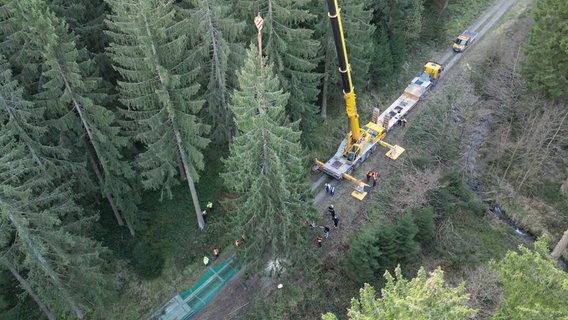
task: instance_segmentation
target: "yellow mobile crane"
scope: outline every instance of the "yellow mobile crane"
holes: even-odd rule
[[[394,160],[404,152],[404,148],[391,145],[381,140],[386,136],[387,130],[379,122],[380,112],[376,107],[374,110],[372,120],[363,127],[359,126],[359,116],[357,112],[355,91],[354,91],[345,43],[341,20],[340,11],[338,7],[337,0],[327,0],[328,12],[332,29],[339,62],[339,71],[341,75],[343,90],[346,106],[346,110],[349,120],[350,130],[333,157],[325,163],[316,159],[316,165],[327,174],[338,180],[344,178],[355,182],[357,180],[350,175],[357,168],[376,150],[379,144],[388,148],[387,157]]]

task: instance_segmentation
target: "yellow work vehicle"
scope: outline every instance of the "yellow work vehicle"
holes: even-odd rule
[[[463,33],[458,36],[454,42],[452,47],[453,51],[459,53],[465,51],[465,49],[472,45],[475,41],[478,34],[478,33],[469,30],[465,30]]]
[[[391,145],[381,140],[386,136],[387,130],[382,126],[378,124],[380,114],[379,110],[375,108],[372,120],[360,128],[356,103],[356,98],[353,86],[341,21],[340,11],[336,0],[327,0],[328,10],[328,15],[330,19],[332,29],[339,62],[339,70],[341,77],[343,90],[350,130],[346,137],[340,145],[336,153],[331,159],[324,163],[316,159],[316,163],[319,168],[327,174],[334,178],[339,180],[345,178],[354,181],[357,180],[349,175],[356,169],[377,149],[379,144],[388,148],[387,157],[394,159],[398,158],[404,151],[403,147]]]

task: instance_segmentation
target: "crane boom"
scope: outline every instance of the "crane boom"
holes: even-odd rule
[[[324,163],[316,159],[316,168],[321,169],[327,174],[337,179],[347,179],[351,181],[357,181],[351,174],[362,165],[362,164],[372,153],[376,151],[378,146],[383,146],[389,148],[386,157],[395,160],[404,152],[404,148],[396,145],[391,145],[381,140],[387,135],[389,122],[384,120],[379,122],[381,114],[379,108],[373,108],[373,115],[370,121],[360,128],[356,102],[356,97],[353,86],[341,19],[340,10],[336,0],[327,0],[328,13],[333,33],[334,41],[337,53],[347,114],[349,119],[350,130],[339,146],[334,156]],[[357,199],[362,200],[367,193],[364,189],[365,184],[360,182],[354,195]]]
[[[339,71],[341,75],[344,97],[346,105],[346,113],[348,115],[352,142],[358,143],[361,138],[361,130],[359,124],[358,116],[356,105],[356,99],[352,82],[350,67],[348,60],[340,14],[340,10],[336,0],[327,0],[328,11],[328,15],[330,19],[332,29],[339,63]]]

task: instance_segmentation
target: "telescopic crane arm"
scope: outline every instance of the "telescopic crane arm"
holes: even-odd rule
[[[337,0],[327,0],[328,11],[328,15],[330,19],[332,29],[339,62],[339,71],[341,75],[344,97],[346,105],[346,110],[349,120],[351,136],[351,142],[359,143],[361,136],[361,130],[359,124],[358,116],[356,105],[356,99],[354,91],[345,43],[341,20],[340,11],[338,7]]]

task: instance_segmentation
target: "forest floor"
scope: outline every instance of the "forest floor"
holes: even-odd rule
[[[321,213],[321,220],[316,222],[320,225],[331,225],[331,220],[324,215],[326,209],[332,202],[340,219],[340,226],[337,230],[333,229],[329,239],[325,240],[323,248],[319,249],[314,245],[314,250],[321,250],[320,257],[322,261],[335,261],[344,253],[349,235],[362,224],[368,223],[370,219],[367,215],[367,207],[376,205],[380,200],[374,199],[373,190],[364,201],[360,202],[351,197],[353,186],[346,181],[338,185],[336,194],[332,197],[324,192],[322,187],[315,187],[321,191],[316,193],[315,204]],[[273,283],[268,284],[256,276],[245,280],[243,272],[239,272],[230,282],[226,284],[208,304],[192,318],[201,320],[210,319],[232,319],[246,314],[253,300],[262,298],[257,295],[263,292],[262,288],[268,285],[277,285]],[[514,6],[512,0],[497,0],[477,21],[483,20],[483,30],[488,33],[482,37],[474,47],[463,54],[458,66],[444,74],[438,86],[430,95],[442,94],[441,86],[444,86],[445,79],[452,73],[462,72],[468,65],[470,57],[481,43],[489,39],[501,36],[500,32],[488,32],[491,27],[503,20],[494,19],[498,14],[502,15],[513,6],[508,18],[514,19],[526,11],[526,3],[522,1]],[[392,172],[399,170],[401,165],[396,162],[388,161],[380,151],[378,156],[368,159],[356,173],[356,178],[363,179],[366,172],[370,170],[379,172],[379,176],[391,177]],[[395,144],[404,139],[406,128],[396,128],[387,139],[389,143]],[[445,61],[455,55],[448,44],[449,52],[438,53]],[[409,122],[408,126],[412,126],[413,118],[419,116],[420,111],[413,111],[408,118]],[[311,177],[312,182],[322,184],[325,180],[320,179],[318,174]],[[511,240],[512,247],[517,244],[516,240]],[[473,29],[480,28],[482,23],[478,23]],[[496,220],[489,224],[499,224]],[[432,264],[439,263],[433,260]]]

